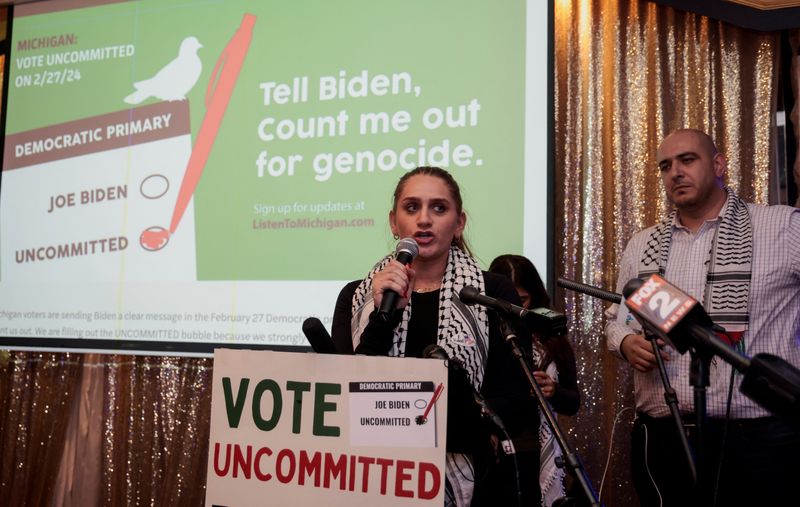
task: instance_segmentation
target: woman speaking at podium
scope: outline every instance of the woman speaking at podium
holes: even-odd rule
[[[413,238],[418,245],[418,254],[410,264],[404,264],[388,254],[364,278],[345,285],[337,299],[331,334],[339,352],[404,357],[423,357],[423,351],[430,345],[439,345],[450,358],[462,364],[466,373],[450,368],[449,381],[445,505],[464,506],[485,504],[506,505],[497,495],[516,499],[516,481],[510,476],[503,491],[487,491],[481,482],[494,462],[487,425],[483,423],[472,389],[479,391],[498,414],[512,437],[524,427],[538,427],[538,417],[525,376],[500,332],[499,319],[481,306],[465,306],[456,297],[463,286],[473,286],[490,296],[520,303],[514,284],[506,277],[482,271],[471,255],[463,236],[466,218],[458,185],[448,171],[435,167],[419,167],[403,175],[397,184],[389,217],[394,238]],[[530,479],[523,481],[524,505],[540,505],[538,484]],[[379,311],[384,297],[396,297],[396,303],[388,314]],[[522,347],[530,351],[529,333],[519,332]]]

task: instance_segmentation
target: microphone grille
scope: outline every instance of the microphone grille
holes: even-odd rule
[[[459,293],[459,298],[464,304],[471,305],[476,303],[476,298],[480,293],[478,289],[472,286],[464,286]]]
[[[635,292],[644,284],[644,280],[640,278],[635,278],[628,281],[625,285],[622,291],[624,298],[627,299]]]
[[[437,344],[429,344],[423,351],[422,358],[432,358],[439,359],[448,360],[449,358],[446,351],[442,347]]]
[[[412,237],[407,237],[402,239],[397,243],[395,253],[406,252],[410,255],[412,259],[416,258],[419,252],[419,248],[417,243]]]

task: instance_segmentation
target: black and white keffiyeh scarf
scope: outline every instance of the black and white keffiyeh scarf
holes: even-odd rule
[[[735,338],[731,341],[738,341],[749,322],[748,303],[752,272],[753,237],[751,219],[746,204],[731,190],[726,188],[727,198],[708,257],[708,269],[703,300],[703,306],[714,322],[724,327],[729,335]],[[677,210],[673,210],[667,218],[655,227],[648,239],[644,253],[639,265],[639,278],[645,278],[656,273],[664,276],[668,259],[673,229],[677,219]]]
[[[489,328],[487,310],[479,305],[467,306],[458,299],[457,295],[464,286],[473,286],[485,294],[485,286],[482,272],[476,261],[467,254],[456,247],[451,246],[439,296],[439,320],[437,338],[437,344],[445,350],[450,358],[455,358],[464,365],[475,388],[481,389],[488,352]],[[371,286],[374,276],[390,262],[393,256],[388,254],[370,272],[357,288],[353,296],[351,328],[354,349],[358,346],[362,334],[374,309],[374,304]],[[393,345],[388,355],[401,357],[405,355],[408,325],[413,308],[410,301],[403,310],[401,322],[394,330]]]
[[[540,453],[538,477],[541,493],[541,506],[548,507],[553,504],[556,500],[565,496],[564,482],[565,476],[564,468],[556,465],[556,461],[562,457],[561,450],[546,419],[539,407],[539,427],[538,436],[540,447]],[[535,368],[548,374],[554,382],[558,382],[558,372],[555,362],[548,359],[544,348],[538,338],[534,337],[531,360]]]

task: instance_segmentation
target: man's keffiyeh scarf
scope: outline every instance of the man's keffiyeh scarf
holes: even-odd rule
[[[752,261],[753,245],[751,220],[746,204],[729,189],[725,188],[728,195],[708,257],[708,269],[704,294],[702,303],[713,322],[725,328],[728,341],[742,349],[744,345],[740,339],[749,324],[748,302],[752,273]],[[639,277],[644,279],[655,273],[664,276],[668,259],[673,228],[677,220],[677,210],[673,210],[667,218],[655,227],[649,236],[643,256],[639,264]]]

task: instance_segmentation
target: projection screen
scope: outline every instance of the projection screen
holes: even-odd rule
[[[300,327],[306,316],[319,316],[329,329],[337,293],[347,281],[364,277],[375,262],[395,248],[388,224],[392,190],[401,175],[420,164],[446,167],[461,185],[468,219],[466,236],[483,267],[502,252],[529,255],[544,276],[548,271],[548,2],[424,1],[277,1],[191,0],[93,1],[67,0],[18,5],[14,10],[0,204],[0,345],[11,348],[206,354],[218,346],[291,348],[307,346]]]

